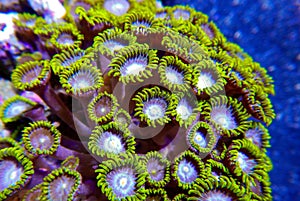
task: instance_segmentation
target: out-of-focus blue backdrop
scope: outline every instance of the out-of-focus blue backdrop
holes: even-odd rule
[[[208,15],[212,21],[214,21],[227,38],[228,40],[238,44],[257,61],[266,68],[275,81],[276,96],[271,97],[277,117],[268,129],[272,137],[271,142],[272,148],[267,151],[273,162],[274,167],[270,174],[272,185],[274,201],[292,201],[300,200],[300,97],[300,0],[229,0],[225,1],[215,0],[166,0],[162,2],[164,6],[177,4],[188,5]]]

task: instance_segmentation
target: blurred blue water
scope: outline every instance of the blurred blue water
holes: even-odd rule
[[[266,68],[275,81],[276,96],[271,97],[277,116],[269,128],[270,133],[272,137],[271,143],[272,147],[268,153],[272,159],[274,167],[270,174],[272,183],[273,195],[274,201],[300,200],[300,155],[299,151],[300,141],[300,39],[300,0],[260,0],[256,1],[248,0],[235,0],[229,1],[207,0],[180,0],[164,0],[163,5],[175,5],[177,4],[188,5],[209,15],[210,19],[215,22],[220,29],[230,41],[237,43],[257,61]]]

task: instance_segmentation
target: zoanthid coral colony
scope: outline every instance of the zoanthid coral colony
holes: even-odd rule
[[[228,41],[213,22],[206,15],[187,6],[164,7],[153,0],[73,0],[60,7],[59,18],[51,8],[50,2],[28,0],[16,5],[7,3],[0,7],[2,11],[16,11],[11,24],[1,23],[1,33],[10,25],[14,30],[11,36],[1,40],[1,68],[7,71],[0,76],[10,79],[17,91],[16,95],[5,100],[0,109],[1,124],[7,135],[0,137],[0,200],[62,200],[109,200],[113,201],[172,200],[199,200],[203,201],[216,200],[232,201],[239,200],[252,200],[263,201],[272,200],[269,174],[272,164],[267,154],[270,136],[267,128],[275,117],[269,97],[274,94],[273,80],[264,69],[237,45]]]

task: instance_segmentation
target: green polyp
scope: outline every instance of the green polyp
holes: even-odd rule
[[[5,188],[0,192],[0,200],[4,200],[14,194],[16,191],[21,189],[30,181],[31,177],[34,173],[33,165],[32,161],[23,154],[23,150],[18,148],[5,148],[0,150],[0,164],[1,162],[0,168],[2,165],[4,166],[3,162],[7,160],[10,161],[15,164],[17,162],[21,169],[19,167],[19,170],[23,172],[22,173],[19,180]],[[0,180],[4,179],[5,177],[1,175]],[[9,170],[12,170],[13,166],[9,166]],[[1,181],[1,185],[4,185],[4,181]],[[1,174],[5,173],[2,169]],[[17,174],[16,172],[13,173]]]
[[[270,142],[271,137],[267,129],[263,124],[259,122],[251,121],[250,123],[250,127],[245,131],[244,136],[244,137],[250,141],[262,150],[262,152],[266,152],[267,150],[267,148],[271,147]]]
[[[137,35],[142,34],[147,35],[148,32],[149,34],[150,29],[148,28],[156,28],[160,27],[159,21],[154,18],[154,13],[145,11],[146,12],[141,12],[137,11],[135,12],[129,13],[124,16],[124,30],[126,30],[130,32],[132,32]]]
[[[197,41],[187,37],[188,36],[183,36],[179,33],[172,30],[169,30],[170,33],[168,35],[164,36],[161,42],[162,47],[163,45],[163,50],[164,50],[178,56],[180,58],[186,62],[191,64],[196,63],[206,58],[207,58],[208,55],[205,49],[203,49],[199,43]]]
[[[214,62],[216,67],[222,68],[222,69],[225,74],[225,75],[229,74],[229,73],[233,67],[237,63],[235,58],[233,58],[225,51],[220,48],[208,47],[207,49],[210,60]]]
[[[114,95],[109,93],[105,91],[100,93],[95,97],[93,99],[89,104],[88,107],[88,114],[90,119],[99,124],[100,123],[102,124],[107,122],[112,119],[115,113],[117,108],[119,105],[117,99]]]
[[[42,194],[41,199],[42,201],[51,200],[55,200],[59,199],[69,201],[73,200],[75,195],[79,188],[82,179],[80,173],[75,170],[71,170],[71,169],[64,167],[59,168],[54,170],[43,179],[42,188]],[[54,185],[63,185],[57,187]],[[59,189],[54,189],[57,188]],[[59,197],[54,197],[57,196]]]
[[[171,15],[171,19],[177,20],[188,21],[193,22],[195,18],[195,16],[197,12],[195,10],[188,6],[178,5],[171,7],[169,11]]]
[[[170,19],[170,15],[169,10],[170,7],[166,7],[168,6],[161,8],[159,8],[157,9],[155,14],[155,18],[163,21],[168,20]]]
[[[69,22],[76,24],[79,23],[78,20],[79,17],[76,15],[79,15],[96,6],[96,2],[92,0],[79,0],[81,1],[72,2],[71,4],[65,3],[65,7],[67,12],[66,13],[65,19],[68,23]],[[77,12],[74,11],[78,10],[77,11]],[[81,11],[78,11],[79,10]]]
[[[206,121],[210,122],[217,130],[221,134],[219,135],[229,137],[238,136],[242,134],[249,126],[248,117],[249,119],[250,115],[244,107],[243,104],[234,98],[221,95],[211,98],[203,108],[203,114]]]
[[[172,170],[173,170],[171,174],[172,176],[178,184],[178,188],[179,187],[185,190],[189,190],[194,188],[194,186],[197,182],[201,182],[202,180],[206,178],[206,173],[204,168],[204,164],[201,159],[200,157],[193,152],[189,150],[187,150],[183,152],[177,157],[175,159]],[[182,176],[178,174],[182,172],[180,171],[184,171],[184,173],[189,174],[191,168],[194,168],[194,177],[193,181],[184,181],[180,179]],[[185,163],[189,166],[183,167],[179,166],[181,163]],[[187,178],[187,175],[186,177],[183,178]]]
[[[90,47],[92,44],[96,36],[106,30],[112,28],[117,27],[118,20],[115,16],[110,14],[103,9],[97,8],[91,8],[87,11],[83,8],[79,6],[79,7],[76,8],[75,13],[77,13],[79,18],[79,23],[78,21],[80,31],[84,36],[84,47]]]
[[[178,57],[168,56],[163,56],[159,61],[159,65],[158,70],[161,79],[160,82],[166,86],[169,90],[174,91],[182,91],[184,92],[190,89],[191,75],[191,73],[190,66],[182,62]]]
[[[4,101],[0,108],[0,116],[1,120],[5,123],[17,121],[21,116],[23,113],[33,108],[37,103],[34,102],[27,98],[17,95],[14,96]],[[14,114],[13,113],[13,112],[18,112]],[[16,107],[17,108],[12,108],[12,107]]]
[[[271,184],[269,176],[266,175],[263,180],[254,180],[254,181],[250,186],[251,200],[259,201],[272,200],[272,193]]]
[[[111,15],[103,9],[97,9],[91,8],[87,10],[86,11],[84,7],[78,6],[75,10],[75,12],[78,16],[80,21],[79,24],[84,27],[86,26],[90,28],[93,28],[95,25],[103,23],[103,25],[107,25],[114,26],[115,22],[116,24],[116,20],[115,16]],[[98,31],[102,31],[104,30],[100,30]]]
[[[157,124],[162,125],[166,124],[171,120],[171,116],[175,116],[174,115],[176,111],[175,109],[178,102],[177,96],[157,86],[150,88],[145,88],[141,91],[136,94],[131,100],[135,101],[134,116],[138,117],[142,122],[146,122],[150,126],[155,127]],[[150,114],[157,115],[158,110],[161,114],[161,116],[152,116]]]
[[[54,31],[57,27],[58,25],[56,23],[46,24],[48,23],[44,24],[40,23],[42,24],[39,24],[34,28],[33,33],[38,36],[39,39],[45,43],[49,43],[47,42],[45,42],[49,40],[54,32]]]
[[[49,44],[47,44],[48,48],[52,49],[52,45],[57,51],[62,51],[63,49],[74,48],[80,48],[81,45],[83,40],[84,40],[84,36],[77,30],[77,27],[70,23],[65,23],[65,24],[58,26],[54,31],[54,32],[49,40]]]
[[[118,200],[130,200],[134,201],[145,200],[146,196],[145,191],[145,187],[144,185],[146,181],[145,179],[146,175],[146,171],[144,167],[141,162],[141,160],[139,156],[135,154],[122,154],[121,156],[115,157],[111,159],[106,160],[99,164],[99,168],[94,171],[98,174],[96,178],[98,182],[97,181],[97,185],[110,201]],[[134,176],[134,185],[132,186],[134,189],[134,194],[122,196],[115,194],[120,191],[118,191],[118,185],[114,186],[110,185],[109,179],[116,174],[120,173],[124,169],[133,173],[131,174],[126,174],[127,177]]]
[[[102,74],[99,69],[95,66],[91,64],[83,62],[83,63],[78,62],[71,66],[72,67],[68,70],[64,70],[59,76],[60,78],[60,82],[65,91],[69,94],[76,97],[81,97],[88,96],[95,93],[98,90],[103,86],[104,82],[102,76]]]
[[[227,40],[222,33],[212,21],[208,22],[200,22],[200,21],[196,24],[201,27],[201,30],[199,30],[203,36],[207,38],[207,39],[211,41],[211,46],[219,46],[223,45],[226,41]]]
[[[224,78],[224,72],[218,64],[214,64],[213,61],[209,60],[203,60],[198,63],[191,66],[193,70],[192,75],[192,87],[193,85],[197,94],[197,95],[202,96],[208,95],[210,96],[219,92],[224,91],[225,91],[225,84],[226,82]]]
[[[238,59],[231,59],[231,64],[230,69],[226,69],[228,70],[228,76],[226,76],[226,80],[228,81],[228,84],[232,85],[237,89],[245,88],[249,88],[249,84],[250,85],[256,84],[252,81],[254,81],[252,73],[247,68],[245,64]]]
[[[47,60],[42,60],[38,61],[29,61],[25,63],[18,65],[13,71],[11,76],[12,82],[15,87],[20,90],[33,90],[42,86],[45,86],[50,78],[51,73],[49,61]]]
[[[162,188],[167,185],[170,181],[170,161],[162,156],[159,152],[153,151],[147,153],[142,161],[144,165],[147,170],[147,178],[146,176],[147,183],[149,183],[151,187],[158,188]],[[156,178],[162,171],[163,177],[159,179]]]
[[[130,114],[125,110],[121,108],[117,110],[115,114],[113,119],[114,121],[115,122],[116,122],[125,126],[129,126],[129,123],[130,125],[132,119],[131,118]]]
[[[247,187],[254,183],[254,180],[264,180],[267,176],[272,167],[268,161],[270,161],[265,153],[261,152],[258,147],[257,147],[248,140],[244,139],[237,140],[233,140],[227,152],[225,160],[229,163],[229,168],[232,174],[239,178]],[[252,169],[246,170],[247,166]]]
[[[90,59],[89,58],[85,53],[85,51],[79,48],[69,48],[63,50],[59,53],[54,55],[51,60],[50,63],[52,70],[55,75],[59,75],[61,73],[65,70],[69,70],[73,64],[77,63],[86,62]]]
[[[91,152],[101,157],[113,157],[119,154],[123,153],[134,154],[135,152],[135,139],[131,134],[127,127],[118,123],[112,122],[100,126],[96,126],[93,130],[88,143],[88,147]]]
[[[243,50],[240,46],[234,43],[227,41],[227,42],[222,44],[222,51],[223,49],[225,53],[232,58],[235,58],[245,62],[245,64],[249,62],[252,63],[253,61],[253,59],[245,52]],[[248,68],[247,66],[244,67]]]
[[[146,79],[152,76],[152,71],[156,69],[158,63],[157,50],[148,49],[150,47],[146,44],[135,44],[122,48],[115,57],[114,57],[109,65],[110,69],[108,73],[109,76],[118,77],[120,81],[126,84],[133,82],[142,82]]]
[[[207,155],[211,152],[214,147],[216,143],[216,138],[215,133],[211,125],[207,124],[209,123],[199,121],[194,125],[188,131],[186,139],[191,149],[198,153],[202,157]]]
[[[108,57],[112,57],[116,56],[119,51],[124,48],[124,47],[133,45],[136,41],[136,37],[131,34],[128,32],[124,32],[120,29],[119,28],[115,28],[113,29],[109,29],[104,31],[94,38],[94,42],[93,46],[100,54]]]
[[[47,121],[35,121],[37,122],[30,123],[29,126],[24,128],[23,131],[22,138],[24,145],[25,149],[29,152],[34,155],[50,155],[54,154],[60,145],[60,142],[61,134],[59,131],[51,122]]]
[[[116,17],[120,17],[129,12],[136,7],[137,7],[137,4],[135,0],[100,0],[99,3],[100,8],[105,10],[108,14]]]

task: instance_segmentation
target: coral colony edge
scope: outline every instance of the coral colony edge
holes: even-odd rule
[[[164,7],[153,0],[76,0],[63,4],[58,1],[28,1],[1,1],[1,35],[10,34],[0,40],[1,76],[1,81],[10,92],[1,94],[0,181],[0,200],[50,200],[57,201],[76,200],[111,200],[115,201],[162,200],[197,200],[201,201],[272,200],[269,173],[273,165],[267,154],[270,137],[267,128],[275,117],[269,96],[274,94],[273,80],[264,69],[237,45],[228,41],[216,26],[206,15],[186,6]]]

